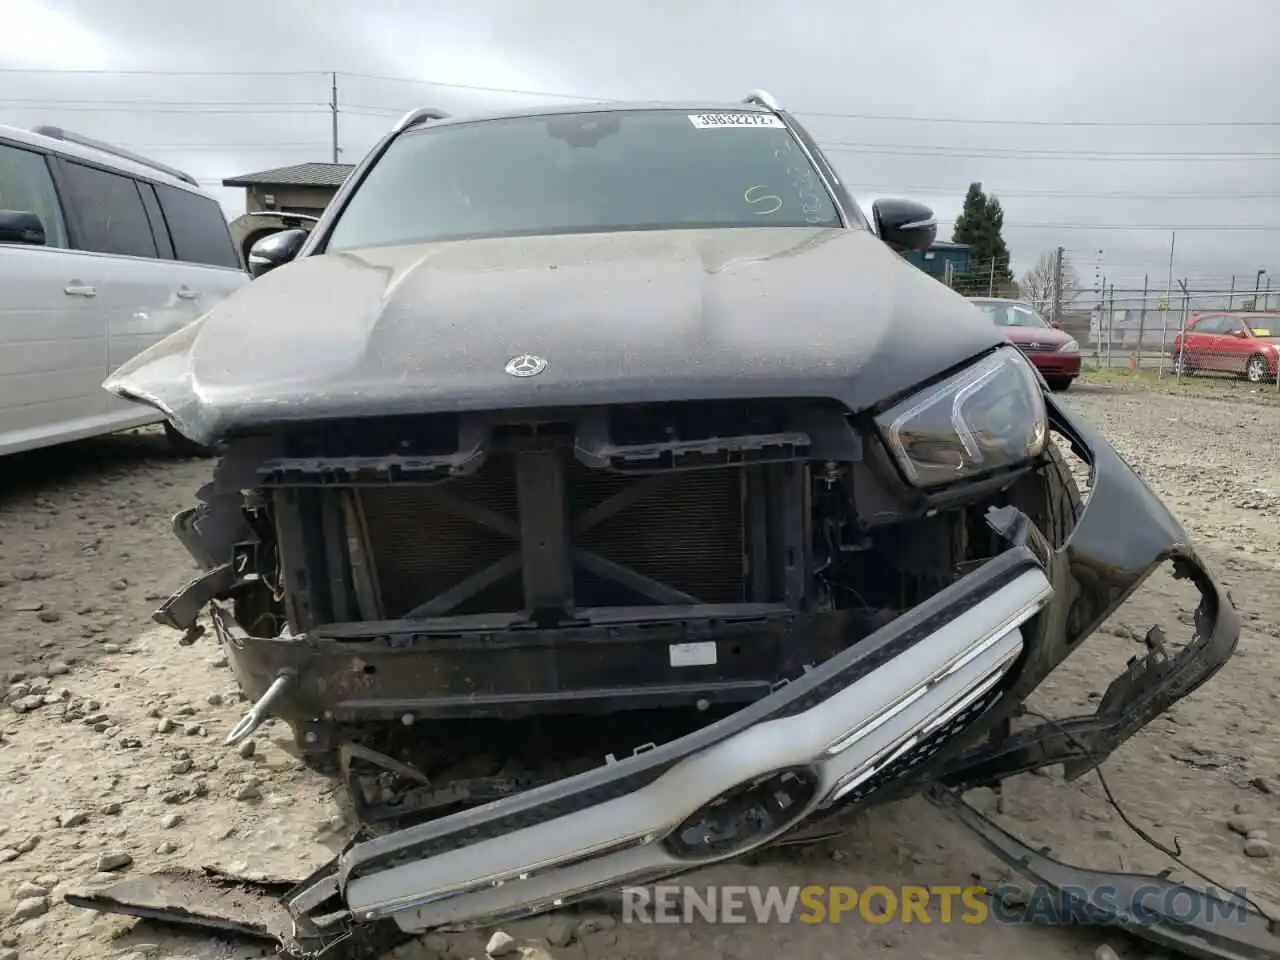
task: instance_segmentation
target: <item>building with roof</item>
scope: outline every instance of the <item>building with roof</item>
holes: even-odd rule
[[[247,262],[248,249],[260,239],[281,230],[298,227],[307,228],[321,215],[336,192],[354,168],[353,164],[322,162],[310,162],[265,170],[224,179],[222,186],[245,189],[245,214],[230,222],[231,233]]]
[[[280,167],[225,179],[221,182],[224,187],[246,188],[246,212],[276,211],[314,216],[318,217],[354,168],[353,164],[321,162],[310,162],[284,167]]]
[[[971,256],[970,245],[939,240],[933,243],[926,252],[912,251],[905,254],[905,258],[920,269],[939,280],[949,285],[953,276],[965,274],[969,268]]]

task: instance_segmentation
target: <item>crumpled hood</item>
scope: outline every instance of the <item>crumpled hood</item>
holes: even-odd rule
[[[974,306],[898,257],[871,234],[860,230],[762,228],[639,232],[457,241],[350,251],[304,258],[256,280],[198,320],[126,363],[103,385],[114,394],[158,406],[186,436],[203,443],[268,424],[336,417],[686,399],[821,395],[862,409],[1001,342],[1003,337]],[[546,359],[546,370],[535,377],[515,378],[503,370],[510,358],[527,353]]]

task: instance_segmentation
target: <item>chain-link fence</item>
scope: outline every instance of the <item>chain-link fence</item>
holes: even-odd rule
[[[1116,370],[1145,371],[1178,378],[1186,376],[1240,377],[1252,383],[1273,385],[1280,391],[1280,380],[1277,376],[1277,353],[1280,349],[1280,293],[1271,305],[1269,295],[1246,295],[1224,290],[1194,290],[1182,284],[1175,286],[1173,294],[1108,290],[1102,297],[1078,298],[1059,316],[1058,324],[1079,342],[1086,370]]]
[[[1186,278],[1167,283],[1167,289],[1153,290],[1151,282],[1136,288],[1103,283],[1088,291],[1067,290],[1060,298],[1055,287],[1057,277],[1042,277],[1027,290],[1010,281],[1007,258],[979,262],[962,255],[960,262],[920,263],[921,267],[958,292],[971,297],[1014,297],[1025,300],[1079,343],[1085,372],[1115,371],[1137,373],[1180,379],[1186,377],[1241,378],[1251,383],[1271,385],[1280,393],[1277,358],[1280,347],[1280,292],[1261,287],[1262,270],[1254,277],[1258,290],[1241,290],[1235,283],[1198,285]],[[946,258],[952,251],[944,246],[937,253]]]

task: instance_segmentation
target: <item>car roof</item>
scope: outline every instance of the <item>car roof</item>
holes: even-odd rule
[[[25,145],[72,159],[80,159],[103,167],[112,168],[134,177],[164,184],[213,200],[211,195],[175,174],[182,173],[143,157],[138,158],[149,162],[143,163],[118,154],[63,138],[0,123],[0,139]],[[69,137],[77,136],[69,131],[63,132]]]
[[[450,116],[444,119],[434,119],[423,125],[430,127],[487,120],[556,115],[586,114],[590,113],[659,110],[685,111],[695,113],[719,113],[723,112],[768,114],[776,112],[758,104],[741,102],[671,101],[620,101],[602,100],[568,104],[539,105],[495,111],[484,111]]]

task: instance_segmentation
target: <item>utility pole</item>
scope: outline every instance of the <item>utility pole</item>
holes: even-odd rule
[[[1148,275],[1144,274],[1144,282],[1139,321],[1138,334],[1136,366],[1137,370],[1141,371],[1145,328],[1145,318],[1147,310],[1148,284]]]
[[[989,278],[989,286],[988,295],[989,297],[994,296],[994,281],[996,265],[996,259],[994,256],[991,263]]]
[[[1235,282],[1235,277],[1233,273],[1230,282],[1230,287],[1227,306],[1227,310],[1230,311],[1233,309]]]
[[[1058,246],[1055,252],[1053,280],[1052,316],[1053,322],[1060,322],[1063,299],[1063,271],[1064,247]]]
[[[1191,298],[1184,278],[1177,281],[1183,293],[1182,308],[1180,312],[1180,328],[1179,335],[1180,349],[1185,350],[1185,334]],[[1178,376],[1180,376],[1180,369],[1176,371]]]
[[[338,99],[337,72],[332,72],[331,77],[331,96],[330,101],[332,162],[336,164],[339,160],[339,122]]]
[[[1176,239],[1176,231],[1171,233],[1171,238],[1166,295],[1161,312],[1162,336],[1162,342],[1158,375],[1163,378],[1165,356],[1167,341],[1167,314],[1169,301],[1171,297],[1174,254]]]
[[[1100,367],[1108,351],[1106,318],[1107,302],[1107,281],[1105,275],[1101,275],[1098,293],[1097,314],[1098,318],[1097,325],[1098,333],[1097,352],[1098,362]]]
[[[1114,282],[1109,287],[1109,301],[1107,331],[1107,367],[1111,368],[1111,358],[1113,350],[1113,344],[1114,336],[1113,332],[1114,316]]]

